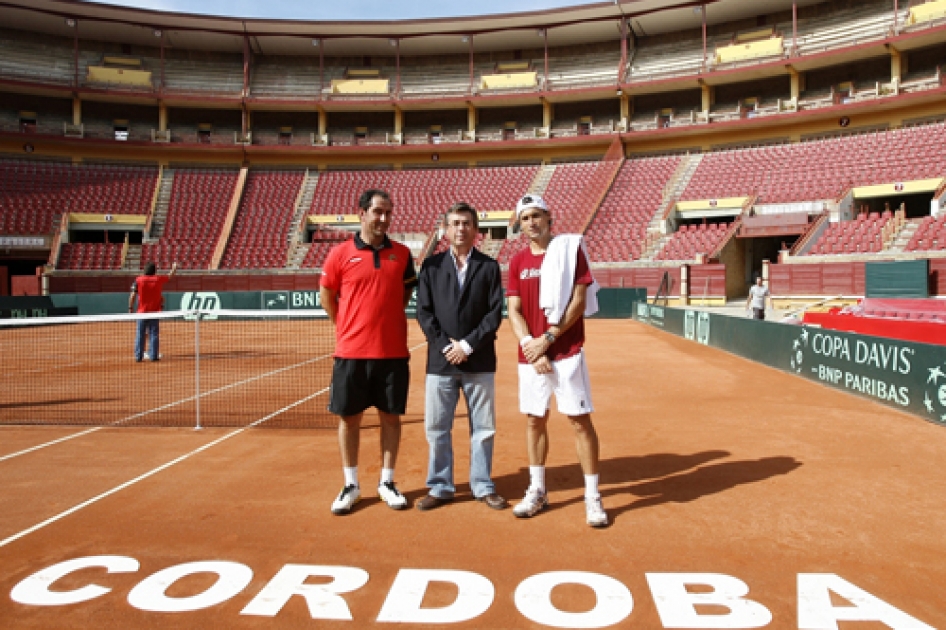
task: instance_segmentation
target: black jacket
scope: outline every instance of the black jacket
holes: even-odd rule
[[[468,259],[469,266],[462,292],[459,287],[455,265],[449,251],[430,257],[424,261],[420,272],[417,299],[417,319],[428,340],[427,373],[442,375],[496,372],[495,338],[502,320],[503,294],[500,269],[497,261],[473,248]],[[457,366],[451,365],[442,352],[450,343],[450,338],[466,341],[473,350],[467,361]]]

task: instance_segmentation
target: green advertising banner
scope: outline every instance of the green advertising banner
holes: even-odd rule
[[[219,292],[206,291],[183,292],[165,292],[165,311],[214,310],[271,310],[284,311],[321,309],[319,292],[315,290],[278,290],[274,291]],[[77,307],[79,315],[89,315],[125,313],[128,307],[128,293],[77,293],[73,294],[54,294],[49,296],[55,307]],[[599,312],[593,317],[608,319],[631,317],[634,305],[646,300],[646,289],[606,288],[599,291]],[[416,290],[406,309],[409,318],[416,318]],[[504,317],[507,312],[504,299]]]
[[[865,297],[890,298],[928,298],[930,281],[929,260],[919,260],[872,262],[865,263]]]
[[[746,319],[686,309],[668,308],[639,302],[635,309],[635,319],[702,344],[721,349],[775,368],[886,404],[897,409],[915,414],[938,424],[946,425],[946,347],[867,336],[812,327]]]

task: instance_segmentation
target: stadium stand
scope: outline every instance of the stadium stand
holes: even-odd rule
[[[622,166],[607,197],[601,205],[586,235],[586,240],[589,256],[593,262],[625,262],[641,259],[645,251],[648,227],[661,207],[664,197],[664,191],[683,159],[679,156],[640,158],[627,160]]]
[[[547,88],[553,90],[573,89],[618,84],[621,59],[620,51],[612,49],[611,51],[586,53],[567,56],[550,55],[549,62],[549,72]]]
[[[57,268],[65,270],[116,270],[121,268],[122,262],[121,258],[123,245],[110,243],[62,243]]]
[[[303,172],[256,171],[249,173],[238,213],[221,264],[223,269],[243,269],[281,268],[286,266],[289,237],[295,201],[305,176]]]
[[[882,215],[876,212],[868,214],[862,212],[855,220],[840,222],[830,225],[809,251],[809,255],[866,253],[876,253],[882,251],[885,244],[883,238],[884,228],[893,217],[892,212],[886,211]]]
[[[63,214],[73,212],[103,214],[148,214],[157,178],[157,169],[153,167],[98,165],[72,165],[67,163],[20,160],[0,160],[0,234],[26,235],[35,234],[52,234]]]
[[[176,261],[182,269],[208,269],[226,217],[238,176],[236,170],[190,169],[175,170],[167,218],[162,234],[156,243],[142,244],[141,255],[142,268],[147,261],[154,261],[160,269],[168,268]]]
[[[320,92],[320,75],[318,65],[312,63],[310,59],[287,56],[259,56],[253,65],[250,80],[250,92],[251,96],[287,98],[310,98],[318,96]]]
[[[709,255],[718,249],[727,236],[728,225],[716,223],[701,223],[697,224],[682,225],[673,235],[656,257],[657,260],[681,260],[692,261],[699,254]]]
[[[946,156],[940,149],[946,139],[946,125],[937,124],[790,144],[715,152],[705,156],[681,198],[685,201],[747,195],[758,195],[757,203],[778,203],[813,200],[835,199],[849,187],[940,177],[946,174]]]
[[[470,74],[469,63],[467,59],[454,61],[450,60],[435,64],[425,63],[423,59],[406,59],[400,70],[400,95],[405,98],[423,98],[434,96],[464,95],[470,92]],[[474,86],[481,73],[474,69]]]
[[[74,82],[75,76],[74,55],[72,43],[62,38],[43,38],[39,40],[30,34],[7,29],[0,29],[0,77],[43,83],[70,85]]]
[[[550,208],[554,211],[555,229],[561,233],[573,233],[583,231],[584,226],[583,221],[589,217],[577,214],[576,202],[586,187],[590,185],[598,166],[597,162],[561,164],[555,166],[555,171],[543,196]]]
[[[492,25],[464,40],[417,25],[418,32],[393,41],[374,24],[363,37],[326,26],[327,46],[300,33],[269,32],[244,38],[182,14],[160,29],[104,15],[98,28],[80,16],[81,28],[36,9],[32,28],[0,28],[0,139],[9,158],[0,158],[0,234],[56,236],[49,261],[69,271],[131,270],[153,258],[164,269],[176,260],[189,271],[268,269],[318,269],[330,247],[352,235],[352,219],[308,221],[306,215],[353,215],[357,196],[369,186],[389,190],[395,203],[391,237],[407,242],[418,257],[447,246],[437,235],[439,217],[450,204],[463,199],[482,211],[510,211],[523,193],[543,194],[554,211],[556,232],[584,232],[590,257],[599,269],[693,267],[724,244],[760,238],[752,256],[815,267],[899,256],[936,258],[946,247],[943,183],[907,184],[910,212],[866,213],[847,221],[856,187],[946,178],[942,28],[946,18],[909,19],[922,3],[890,0],[830,0],[798,6],[797,39],[792,38],[791,2],[780,2],[770,15],[753,14],[736,0],[706,5],[710,14],[724,7],[742,15],[731,23],[710,19],[705,56],[697,12],[687,9],[690,30],[648,29],[643,14],[628,41],[622,69],[621,16],[615,13],[610,35],[582,40],[602,19],[563,21],[553,28]],[[82,242],[88,235],[59,231],[63,212],[149,214],[141,246]],[[165,165],[161,186],[156,168],[78,164],[85,158],[123,160],[152,139],[159,125],[173,145],[149,144],[142,155]],[[503,264],[528,243],[516,234],[503,241],[495,233],[477,241]],[[150,84],[109,80],[107,71],[123,65],[150,74]],[[238,208],[233,206],[238,163],[248,169]],[[797,231],[778,232],[775,218],[797,214]],[[612,140],[621,157],[612,163],[595,159]],[[745,198],[742,208],[715,209],[714,199]],[[730,55],[746,42],[759,43],[764,54]],[[63,156],[64,162],[32,161],[18,157],[35,151],[39,157]],[[22,0],[12,0],[11,14],[34,15]],[[129,147],[114,141],[116,128],[127,127]],[[701,202],[708,210],[677,207],[679,201]],[[628,152],[676,155],[625,158]],[[244,94],[244,60],[249,71],[249,90]],[[311,168],[311,181],[298,169]],[[640,278],[626,269],[623,279]]]
[[[327,172],[320,175],[309,214],[328,215],[351,214],[356,213],[358,196],[368,188],[381,188],[391,193],[394,209],[391,232],[431,232],[441,214],[456,201],[463,200],[472,205],[479,211],[512,210],[520,196],[528,190],[538,168],[529,166],[511,166],[470,169],[437,169],[394,171],[357,171]]]
[[[912,252],[921,251],[939,251],[946,250],[946,216],[935,217],[929,216],[922,219],[912,237],[906,247],[906,251]]]
[[[662,38],[652,37],[643,39],[637,49],[630,65],[628,80],[632,82],[646,81],[677,76],[698,74],[703,65],[702,38],[669,40]],[[716,45],[729,44],[731,33],[708,38],[707,43],[707,52],[712,51]]]
[[[856,45],[883,38],[886,34],[893,20],[893,1],[883,0],[879,2],[866,1],[854,3],[846,9],[836,10],[827,15],[799,21],[798,26],[797,55],[813,54],[848,46]],[[899,14],[899,22],[903,23],[908,13],[904,5]],[[784,32],[791,33],[791,24],[780,25]]]
[[[204,53],[200,51],[173,51],[166,56],[164,74],[166,87],[171,91],[240,95],[243,90],[243,65],[242,56],[219,53]]]
[[[312,232],[312,239],[311,244],[300,266],[304,269],[320,268],[325,258],[333,246],[350,238],[353,238],[354,232],[346,232],[338,230],[324,229],[320,229]]]

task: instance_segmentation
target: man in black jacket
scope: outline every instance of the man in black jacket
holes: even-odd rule
[[[497,493],[491,477],[492,454],[495,431],[494,377],[496,368],[495,337],[502,320],[503,297],[500,268],[496,261],[475,249],[474,245],[478,230],[478,215],[470,205],[460,202],[452,206],[445,215],[446,234],[450,244],[449,250],[425,260],[420,273],[417,298],[417,319],[428,340],[428,353],[425,400],[425,428],[429,445],[428,494],[416,504],[419,510],[430,510],[452,500],[455,492],[451,433],[460,391],[464,394],[469,412],[471,443],[470,485],[473,496],[495,510],[507,507],[506,500]]]

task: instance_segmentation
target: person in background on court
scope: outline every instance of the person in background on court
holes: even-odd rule
[[[168,276],[156,276],[156,264],[148,261],[144,270],[144,275],[136,277],[131,288],[128,307],[130,313],[135,312],[135,302],[137,297],[137,313],[143,313],[160,312],[164,306],[163,286],[176,274],[177,262],[173,263]],[[135,362],[141,362],[143,358],[150,361],[158,361],[161,357],[159,350],[159,319],[137,319],[134,353]],[[147,332],[150,354],[145,354],[145,336]]]
[[[756,283],[750,287],[746,305],[747,313],[751,307],[751,319],[765,320],[765,304],[767,300],[770,307],[774,310],[770,293],[768,289],[763,283],[763,277],[760,275],[756,277]]]
[[[347,515],[362,495],[357,475],[362,413],[369,407],[376,407],[379,415],[382,464],[378,495],[390,507],[397,510],[407,508],[407,502],[394,483],[394,473],[401,432],[400,416],[405,412],[409,386],[409,354],[405,308],[417,283],[416,269],[409,248],[387,238],[393,207],[388,192],[369,188],[358,199],[361,228],[354,238],[334,247],[325,259],[320,284],[321,304],[335,328],[336,345],[328,411],[340,416],[339,440],[345,485],[331,506],[333,514]]]
[[[549,447],[548,422],[551,394],[555,394],[559,411],[568,417],[575,433],[578,456],[585,482],[586,523],[594,527],[608,526],[608,517],[603,507],[598,487],[599,441],[590,415],[593,410],[588,369],[583,351],[584,335],[584,318],[597,312],[597,290],[580,235],[551,235],[552,219],[546,203],[540,196],[527,195],[518,202],[516,212],[522,231],[529,238],[529,246],[510,260],[507,292],[509,321],[519,344],[519,402],[521,412],[527,415],[527,444],[530,474],[530,484],[522,501],[513,508],[514,515],[521,518],[532,517],[548,505],[545,475],[545,465]]]
[[[420,271],[417,302],[417,319],[428,341],[427,371],[425,389],[425,424],[429,453],[427,484],[430,492],[416,504],[419,510],[430,510],[452,500],[455,493],[453,451],[451,433],[461,390],[465,398],[469,414],[470,436],[470,485],[473,496],[493,509],[504,509],[508,502],[496,492],[491,476],[494,436],[496,431],[495,410],[496,332],[502,321],[503,299],[501,272],[497,262],[474,247],[478,229],[478,217],[474,208],[462,201],[451,206],[443,218],[450,249],[425,260]]]

